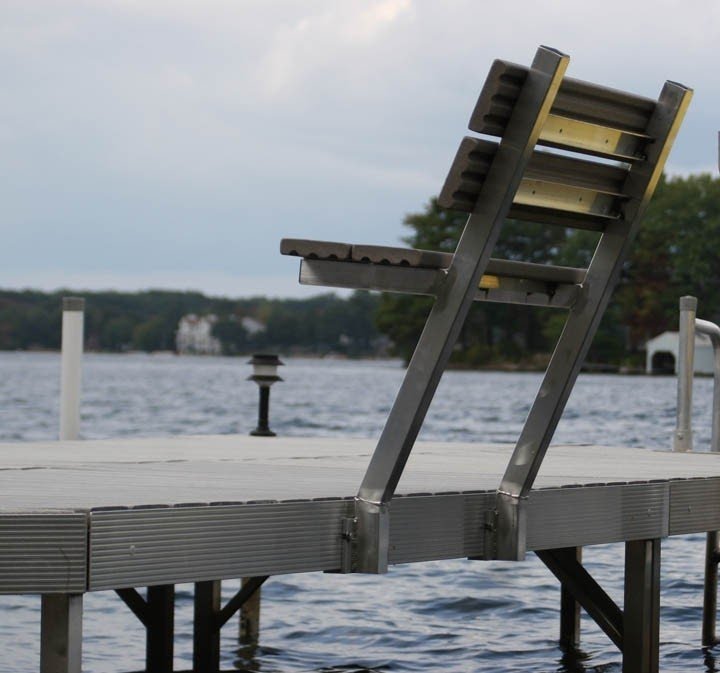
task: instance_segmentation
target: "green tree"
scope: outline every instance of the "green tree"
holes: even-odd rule
[[[523,358],[546,347],[547,339],[542,327],[546,311],[525,307],[478,302],[474,304],[459,337],[453,360],[458,363],[477,365],[510,358]],[[388,294],[383,296],[376,317],[377,328],[392,339],[397,354],[409,360],[433,302],[428,298]],[[507,220],[492,256],[513,260],[537,262],[553,262],[558,255],[567,236],[565,229]],[[467,220],[467,214],[442,209],[433,197],[423,212],[410,214],[404,220],[403,224],[411,229],[413,233],[402,240],[415,248],[453,252]]]
[[[622,320],[630,329],[631,342],[634,348],[640,348],[647,339],[665,330],[677,328],[678,297],[688,293],[699,297],[699,314],[716,322],[720,316],[720,180],[703,174],[662,180],[649,206],[617,294]]]
[[[174,349],[174,341],[168,331],[165,320],[160,316],[154,316],[148,320],[137,325],[133,331],[133,348],[146,351],[170,350]]]
[[[134,322],[129,316],[123,315],[111,317],[101,325],[100,332],[100,342],[103,350],[120,351],[127,350],[132,345],[133,339]]]
[[[619,285],[598,330],[588,357],[590,361],[621,363],[630,354],[636,358],[647,339],[665,330],[676,329],[678,297],[686,293],[699,296],[701,315],[715,321],[720,320],[720,180],[707,175],[692,175],[661,180],[644,218],[630,255],[624,266]],[[455,358],[467,363],[483,362],[548,350],[559,335],[564,323],[565,313],[505,305],[475,304],[460,338]],[[504,227],[493,256],[516,260],[551,263],[585,268],[589,265],[600,235],[592,232],[509,221]],[[382,298],[377,317],[378,328],[393,339],[398,353],[407,358],[411,354],[431,305],[429,300],[400,296]],[[423,212],[406,216],[404,223],[413,233],[404,240],[414,247],[453,251],[466,220],[465,214],[443,211],[433,198]]]
[[[86,299],[85,324],[86,346],[89,350],[122,351],[131,348],[146,350],[169,350],[175,347],[175,334],[181,317],[190,313],[201,315],[214,314],[219,317],[213,333],[219,337],[226,352],[239,354],[268,349],[297,353],[324,353],[337,350],[353,356],[373,354],[378,333],[373,320],[379,297],[365,292],[358,292],[347,298],[326,294],[302,300],[284,300],[259,297],[232,299],[208,297],[196,292],[148,291],[137,293],[105,292],[83,292]],[[69,290],[53,293],[0,291],[0,349],[58,348],[60,344],[61,302],[63,295],[76,294]],[[265,329],[249,336],[242,326],[239,316],[250,316],[265,325]]]
[[[223,353],[227,355],[232,355],[246,353],[250,345],[247,331],[242,325],[235,315],[231,315],[218,321],[212,328],[212,335],[221,342]]]

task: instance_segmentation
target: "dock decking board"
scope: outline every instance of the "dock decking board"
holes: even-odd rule
[[[188,436],[167,438],[0,444],[0,544],[9,552],[0,558],[0,593],[59,593],[259,575],[338,569],[341,563],[341,520],[353,515],[353,497],[375,443],[371,440],[320,438],[256,438],[241,436]],[[528,501],[528,548],[536,550],[653,538],[720,528],[720,455],[701,453],[684,454],[629,448],[557,445],[551,449]],[[396,563],[463,557],[483,557],[485,516],[495,505],[495,491],[512,446],[462,443],[418,442],[391,505],[390,561]]]

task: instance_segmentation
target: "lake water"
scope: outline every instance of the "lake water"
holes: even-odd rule
[[[441,671],[445,673],[580,672],[620,672],[620,655],[590,619],[584,616],[582,653],[567,657],[557,647],[559,588],[553,577],[531,553],[526,563],[450,561],[394,567],[387,576],[300,575],[273,577],[264,585],[261,643],[254,651],[238,648],[236,619],[223,628],[222,669],[264,672]],[[87,355],[84,364],[82,431],[84,438],[246,432],[255,427],[257,392],[244,359],[132,355]],[[282,435],[378,437],[403,375],[401,363],[287,359],[281,373],[285,381],[272,389],[271,427]],[[667,448],[670,444],[675,415],[675,381],[671,377],[581,376],[554,439],[558,441]],[[420,438],[502,442],[514,442],[541,380],[537,373],[449,372],[444,376]],[[662,570],[661,671],[716,672],[715,651],[700,648],[704,535],[664,540]],[[55,438],[58,425],[59,360],[58,354],[0,353],[0,442]],[[144,669],[144,629],[111,591],[85,595],[83,670],[91,673]],[[35,596],[0,596],[0,671],[18,673],[38,670],[40,599]],[[586,565],[612,597],[622,602],[622,544],[585,548]],[[176,671],[192,668],[192,586],[180,585],[176,618]],[[698,451],[709,445],[712,381],[700,378],[695,385],[695,438]],[[238,582],[224,582],[227,599],[238,589]]]

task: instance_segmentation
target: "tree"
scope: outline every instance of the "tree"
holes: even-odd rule
[[[547,338],[542,328],[545,311],[534,308],[478,302],[474,304],[459,337],[453,360],[458,363],[477,365],[499,360],[523,358],[547,347]],[[395,345],[395,353],[408,360],[419,337],[432,304],[432,299],[403,295],[383,295],[376,318],[377,328],[391,338]],[[554,262],[567,235],[563,228],[507,220],[492,256],[508,259],[537,262]],[[410,214],[402,222],[414,232],[403,240],[414,248],[454,252],[467,219],[466,214],[440,208],[436,198],[432,198],[423,212]]]
[[[639,348],[649,338],[669,329],[677,329],[678,298],[684,294],[693,294],[699,297],[701,315],[716,322],[720,316],[720,180],[705,174],[662,179],[649,206],[617,294],[617,301],[621,311],[621,320],[629,327],[632,346]]]
[[[133,347],[139,350],[148,351],[169,350],[174,349],[174,341],[170,339],[165,322],[161,316],[156,316],[136,326],[133,331]]]
[[[249,347],[248,332],[234,314],[218,320],[212,327],[212,335],[220,341],[223,354],[232,355],[246,353]]]
[[[650,204],[612,300],[601,323],[588,356],[589,361],[616,363],[638,356],[647,339],[669,329],[677,329],[677,299],[685,293],[699,296],[701,314],[716,322],[720,317],[720,180],[707,175],[692,175],[661,180]],[[514,306],[475,303],[460,336],[454,358],[465,364],[479,364],[547,352],[560,334],[565,315],[555,311]],[[509,259],[587,268],[599,239],[599,233],[507,220],[492,256]],[[377,327],[394,341],[397,353],[407,359],[412,353],[432,304],[430,299],[386,295],[382,299],[377,316]],[[433,198],[422,212],[408,215],[403,223],[413,231],[404,241],[414,247],[453,252],[467,218],[465,214],[442,210]]]

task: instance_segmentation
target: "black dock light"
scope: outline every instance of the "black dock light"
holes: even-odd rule
[[[284,365],[276,354],[254,354],[252,358],[248,363],[253,365],[253,374],[247,378],[256,382],[259,387],[259,400],[258,423],[257,428],[249,433],[253,436],[275,436],[276,434],[269,429],[269,402],[270,388],[272,384],[283,379],[277,375],[277,367]]]

